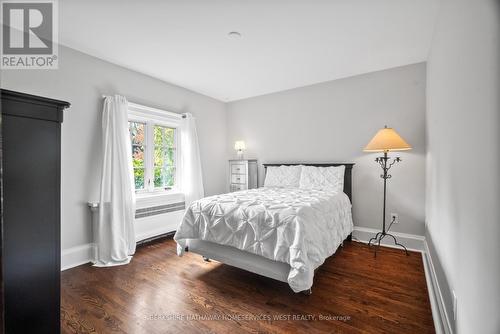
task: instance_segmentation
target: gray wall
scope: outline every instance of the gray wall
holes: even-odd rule
[[[444,0],[438,20],[428,63],[427,82],[427,206],[426,215],[428,231],[443,269],[442,274],[456,294],[458,302],[456,321],[453,320],[452,306],[448,301],[448,311],[458,333],[500,333],[500,241],[500,152],[499,147],[500,137],[500,9],[497,0]]]
[[[130,101],[175,112],[191,112],[197,119],[205,189],[207,195],[220,193],[225,191],[226,142],[225,105],[219,101],[98,59],[65,47],[60,47],[59,70],[11,70],[1,71],[3,88],[69,101],[73,105],[65,112],[62,130],[62,248],[65,249],[91,242],[90,215],[86,203],[90,200],[98,200],[101,164],[101,126],[102,94],[121,94],[127,97]]]
[[[378,130],[386,124],[395,128],[413,147],[411,151],[397,153],[404,160],[390,171],[394,177],[389,180],[387,213],[394,212],[399,214],[401,223],[393,227],[394,231],[424,235],[425,153],[425,63],[408,66],[347,78],[233,102],[227,104],[228,153],[234,155],[233,145],[236,139],[245,140],[248,149],[245,155],[257,158],[260,164],[267,162],[356,162],[353,172],[353,212],[355,225],[373,228],[381,228],[382,204],[382,180],[379,176],[382,169],[373,161],[379,154],[362,152],[364,147]],[[261,167],[259,182],[263,184],[263,171]]]

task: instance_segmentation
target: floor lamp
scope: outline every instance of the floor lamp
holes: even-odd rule
[[[389,233],[390,228],[395,221],[394,217],[388,228],[386,230],[386,202],[387,180],[391,178],[391,175],[387,173],[394,164],[403,161],[398,157],[392,158],[388,157],[388,151],[395,151],[410,150],[411,146],[393,129],[386,126],[383,129],[379,130],[376,134],[364,149],[365,152],[383,152],[384,155],[375,159],[375,160],[382,168],[383,172],[380,176],[383,180],[384,184],[383,189],[383,218],[382,231],[377,233],[374,237],[370,239],[368,245],[371,246],[373,242],[378,244],[374,254],[375,256],[382,240],[387,236],[392,238],[395,244],[403,248],[408,256],[408,252],[405,246],[398,242],[395,236]]]

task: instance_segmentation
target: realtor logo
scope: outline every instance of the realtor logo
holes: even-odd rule
[[[2,56],[1,65],[2,69],[55,69],[58,67],[57,22],[57,4],[55,0],[47,0],[45,1],[1,1],[2,35]]]

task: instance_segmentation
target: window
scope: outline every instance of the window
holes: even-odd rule
[[[154,136],[154,188],[164,188],[173,187],[175,183],[175,137],[176,129],[157,125],[153,126]]]
[[[131,135],[132,151],[132,159],[134,171],[135,187],[136,190],[140,190],[144,189],[145,181],[145,155],[146,147],[145,140],[146,124],[144,123],[129,121],[129,130]]]
[[[168,112],[129,103],[129,130],[131,138],[132,161],[134,171],[135,187],[136,193],[150,193],[167,191],[175,188],[177,176],[177,144],[178,128],[180,116]]]

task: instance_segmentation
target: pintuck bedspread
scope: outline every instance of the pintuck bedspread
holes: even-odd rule
[[[294,188],[272,188],[264,187],[203,198],[192,203],[186,211],[174,237],[177,244],[178,255],[182,256],[188,239],[198,239],[232,247],[277,261],[284,262],[290,265],[288,283],[295,293],[311,288],[313,282],[314,270],[324,262],[326,258],[332,255],[343,241],[353,230],[351,204],[347,195],[342,192],[323,191]]]

